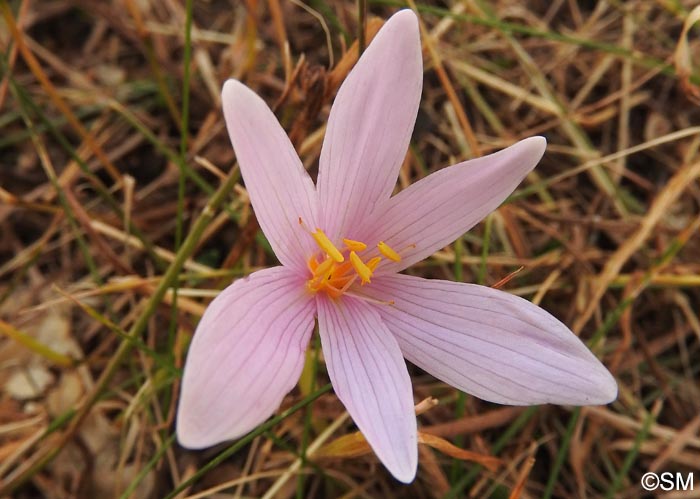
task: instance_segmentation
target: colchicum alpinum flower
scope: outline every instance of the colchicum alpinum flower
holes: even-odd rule
[[[331,110],[321,154],[317,185],[311,180],[280,124],[264,101],[242,83],[230,79],[223,87],[223,108],[227,127],[256,216],[282,266],[258,271],[224,289],[208,307],[197,328],[186,361],[177,421],[177,437],[184,447],[202,448],[244,435],[272,415],[299,379],[316,317],[328,373],[336,393],[384,465],[399,481],[412,482],[417,469],[417,430],[411,383],[404,357],[446,383],[490,402],[519,405],[551,403],[579,405],[602,404],[616,399],[617,382],[583,343],[560,321],[524,299],[487,287],[411,276],[398,273],[454,241],[500,205],[541,159],[547,142],[542,137],[527,138],[500,152],[445,168],[391,196],[417,114],[422,85],[422,58],[417,19],[411,10],[403,10],[386,22],[341,86]]]

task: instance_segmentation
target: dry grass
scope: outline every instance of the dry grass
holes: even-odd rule
[[[585,338],[619,380],[620,398],[609,406],[578,409],[564,407],[504,408],[468,397],[411,367],[416,399],[437,398],[419,417],[420,430],[479,453],[498,456],[504,465],[492,471],[421,444],[419,478],[410,487],[397,484],[370,453],[350,458],[321,458],[323,445],[355,430],[339,402],[328,388],[323,364],[284,400],[285,412],[243,440],[202,452],[185,451],[175,443],[172,423],[186,345],[207,302],[231,280],[275,261],[260,233],[236,169],[220,111],[219,88],[228,76],[244,80],[273,106],[312,173],[316,167],[329,103],[356,56],[350,48],[358,33],[356,2],[266,0],[196,2],[193,14],[179,0],[1,2],[0,183],[0,497],[301,497],[492,497],[497,498],[644,497],[639,481],[646,471],[694,472],[695,494],[665,497],[700,497],[700,184],[700,118],[697,71],[687,65],[700,60],[698,29],[683,28],[693,2],[482,2],[408,3],[421,13],[426,74],[421,109],[399,189],[449,163],[494,151],[532,134],[544,134],[550,143],[544,160],[511,200],[461,240],[412,269],[418,275],[493,284],[522,267],[504,288],[541,304]],[[385,18],[400,4],[370,4],[369,13]],[[369,38],[382,22],[369,18]]]

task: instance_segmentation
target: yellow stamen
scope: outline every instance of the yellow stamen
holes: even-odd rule
[[[311,235],[321,251],[310,257],[307,263],[311,276],[306,283],[306,287],[311,293],[323,292],[332,298],[337,299],[346,294],[353,295],[353,289],[360,289],[354,285],[358,282],[362,285],[369,284],[374,273],[382,261],[386,259],[396,262],[401,262],[401,255],[382,240],[377,245],[380,254],[366,260],[357,254],[364,251],[369,247],[364,242],[346,238],[342,239],[343,246],[337,247],[325,233],[318,226],[313,233],[299,217],[299,224],[305,231]],[[394,301],[382,302],[377,302],[391,305]]]
[[[380,305],[388,305],[392,306],[395,305],[395,301],[393,300],[386,301],[375,299],[365,295],[359,294],[349,291],[346,294],[362,300]]]
[[[387,258],[395,262],[400,262],[401,258],[398,253],[381,240],[377,246],[381,254]]]
[[[359,252],[359,251],[363,251],[367,248],[366,244],[362,242],[349,239],[343,239],[343,241],[346,246],[349,250]]]
[[[354,251],[351,251],[349,255],[350,261],[353,267],[357,273],[361,278],[362,284],[369,283],[372,275],[372,271],[368,267],[357,255]]]
[[[319,264],[314,257],[312,257],[308,260],[307,265],[312,274],[315,274],[317,267],[318,269]]]
[[[381,261],[381,257],[376,256],[369,260],[366,264],[369,269],[373,272],[377,269],[376,268]]]
[[[336,299],[342,296],[343,292],[343,291],[331,286],[326,286],[322,289],[324,289],[328,295],[335,299]]]
[[[326,259],[316,268],[315,275],[319,276],[322,275],[326,274],[331,269],[333,265],[333,261],[329,259]]]
[[[352,267],[352,266],[351,262],[346,262],[341,265],[337,266],[334,270],[334,274],[340,276],[344,276]]]
[[[341,293],[345,293],[350,287],[354,282],[356,280],[357,276],[354,276],[348,280],[340,290]]]
[[[314,239],[320,248],[337,263],[341,263],[345,260],[342,254],[330,240],[321,229],[317,228],[315,232],[311,234]]]

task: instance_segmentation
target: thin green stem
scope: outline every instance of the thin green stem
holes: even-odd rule
[[[525,424],[534,416],[538,409],[538,406],[531,406],[526,409],[508,428],[497,440],[492,449],[492,454],[497,455]],[[475,465],[459,482],[452,487],[444,497],[444,499],[454,499],[463,496],[462,491],[470,485],[476,478],[482,468],[481,465]]]
[[[35,125],[29,116],[24,107],[20,106],[21,114],[27,128],[31,134],[31,139],[37,150],[41,158],[41,162],[48,179],[55,190],[61,205],[69,223],[89,271],[93,279],[97,284],[101,284],[102,280],[96,264],[90,252],[89,245],[85,240],[72,208],[69,203],[52,166],[48,163],[48,154],[35,129]],[[14,81],[10,80],[10,87],[14,97],[19,101],[18,88]]]
[[[625,458],[621,467],[616,474],[610,487],[605,495],[605,499],[613,499],[622,485],[623,478],[627,476],[631,467],[638,455],[641,446],[648,436],[652,425],[655,421],[654,411],[648,413],[643,423],[642,427],[635,437],[633,445],[625,457]]]
[[[184,166],[187,165],[189,124],[190,71],[191,63],[191,32],[193,11],[192,0],[186,0],[185,38],[184,48],[182,101],[180,131],[180,141],[179,160],[182,167],[178,179],[178,192],[176,210],[176,220],[174,250],[179,250],[183,235],[184,201],[185,197],[186,177],[184,173]],[[172,293],[171,318],[168,333],[167,352],[174,356],[178,324],[178,313],[179,279],[173,282]],[[170,404],[170,391],[165,391],[163,405],[167,408]]]
[[[128,499],[148,473],[155,468],[155,467],[167,450],[172,446],[175,441],[175,434],[168,436],[168,439],[163,442],[158,450],[140,471],[121,495],[119,499]]]
[[[549,499],[552,495],[555,486],[560,472],[567,455],[573,433],[581,415],[581,407],[576,407],[571,415],[562,441],[551,470],[549,476],[542,499]]]
[[[151,296],[147,301],[142,312],[129,330],[128,335],[130,339],[138,338],[146,328],[150,319],[158,308],[167,291],[178,278],[181,269],[185,262],[195,250],[202,235],[215,215],[217,207],[225,200],[232,190],[234,184],[238,177],[237,170],[233,170],[211,198],[194,224],[190,232],[161,280]],[[42,454],[34,459],[30,465],[0,487],[0,495],[7,495],[24,483],[40,470],[55,457],[72,437],[93,406],[100,398],[123,361],[132,350],[134,343],[125,338],[121,342],[91,392],[82,405],[75,413],[68,428],[60,437],[44,450]]]
[[[359,27],[358,38],[358,54],[361,55],[365,49],[366,45],[366,41],[365,37],[366,29],[367,7],[367,0],[357,0],[358,12],[358,23]]]
[[[311,431],[313,411],[312,410],[312,405],[305,407],[304,422],[301,444],[301,452],[300,457],[302,461],[302,466],[306,466],[306,456],[309,438]],[[320,338],[316,332],[313,343],[314,353],[310,376],[311,382],[309,386],[311,393],[316,387],[316,379],[318,371],[319,361],[319,353],[321,349]],[[299,474],[297,482],[297,499],[304,499],[304,492],[305,474]]]
[[[263,434],[270,429],[294,413],[310,404],[322,395],[331,390],[331,385],[327,384],[315,392],[309,395],[296,404],[260,426],[247,435],[243,437],[216,457],[203,466],[199,468],[195,474],[180,484],[163,499],[171,499],[200,479],[205,474],[247,445],[256,437]]]

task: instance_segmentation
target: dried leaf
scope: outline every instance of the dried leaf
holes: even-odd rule
[[[336,439],[322,447],[316,452],[316,457],[321,457],[332,458],[336,457],[345,458],[353,458],[368,454],[372,452],[370,447],[365,438],[360,431],[354,433],[345,435]]]
[[[423,400],[415,405],[415,410],[417,416],[424,413],[435,407],[439,403],[437,399],[432,397],[428,397]]]
[[[501,460],[493,456],[489,456],[462,449],[452,444],[443,438],[433,435],[418,431],[418,442],[432,447],[449,456],[457,459],[475,462],[482,465],[491,471],[496,471],[502,464]],[[316,454],[317,457],[337,458],[353,458],[368,454],[372,452],[370,447],[361,432],[356,432],[341,437],[322,447]]]
[[[66,412],[77,405],[84,392],[84,388],[80,376],[74,371],[69,371],[62,374],[57,385],[50,390],[46,398],[47,407],[50,415],[58,416]]]
[[[12,374],[5,385],[5,390],[8,395],[17,400],[29,400],[39,397],[53,380],[53,376],[47,368],[41,365],[34,364],[24,368],[20,368]]]
[[[491,471],[496,471],[502,464],[501,460],[493,456],[489,456],[462,449],[452,444],[443,438],[433,435],[418,431],[418,442],[428,445],[440,451],[445,454],[457,459],[475,462],[482,465]]]

